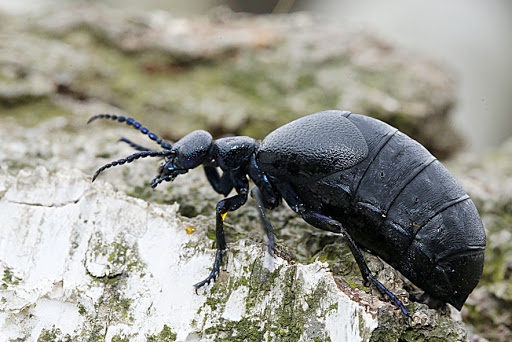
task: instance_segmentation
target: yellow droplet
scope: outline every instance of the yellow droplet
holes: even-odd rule
[[[227,212],[223,213],[222,212],[221,216],[223,220],[224,220],[227,214]]]
[[[193,226],[189,226],[185,229],[187,233],[187,234],[191,234],[195,232],[195,227]]]

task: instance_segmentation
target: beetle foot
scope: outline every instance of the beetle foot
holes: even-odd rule
[[[193,285],[195,288],[196,295],[198,290],[198,289],[202,287],[206,284],[208,284],[209,285],[212,280],[215,281],[220,271],[220,266],[222,263],[222,250],[218,249],[216,253],[215,259],[212,271],[210,273],[207,278]]]
[[[409,312],[405,307],[398,297],[397,297],[376,279],[375,279],[373,275],[369,275],[369,279],[377,288],[379,292],[401,311],[402,315],[406,318],[410,318],[411,316]]]
[[[276,253],[278,253],[277,245],[275,241],[275,238],[273,234],[269,234],[268,237],[269,237],[267,245],[267,249],[269,254],[273,257],[275,257]]]
[[[267,247],[268,252],[271,257],[275,258],[276,254],[278,251],[275,245],[273,246],[270,245],[270,243]]]

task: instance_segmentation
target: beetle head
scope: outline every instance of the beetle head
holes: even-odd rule
[[[160,167],[158,176],[152,180],[151,185],[154,188],[163,181],[171,181],[181,174],[187,173],[189,169],[192,169],[204,163],[208,158],[213,140],[211,134],[203,130],[197,130],[188,134],[174,144],[171,150],[163,162]]]

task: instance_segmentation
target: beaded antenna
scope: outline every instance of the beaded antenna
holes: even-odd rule
[[[133,118],[109,114],[100,114],[90,118],[87,123],[89,124],[98,119],[110,119],[131,126],[147,136],[163,148],[163,151],[159,151],[148,148],[135,143],[128,139],[123,137],[119,140],[128,144],[135,149],[142,152],[136,153],[104,165],[97,170],[94,175],[92,181],[96,179],[100,173],[109,168],[131,162],[140,158],[153,157],[169,157],[175,154],[175,151],[172,151],[172,145],[158,137],[156,134],[151,132],[140,123],[136,121]],[[174,178],[168,175],[162,177],[162,169],[160,169],[159,175],[151,181],[151,186],[154,188],[163,181],[172,181]]]

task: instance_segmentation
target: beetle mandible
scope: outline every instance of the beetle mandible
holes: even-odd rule
[[[223,222],[227,212],[236,210],[247,201],[249,190],[248,178],[254,182],[252,193],[269,240],[269,250],[275,249],[274,230],[265,215],[265,209],[275,209],[284,199],[290,208],[310,224],[320,229],[344,235],[365,281],[370,282],[405,315],[410,315],[400,300],[376,279],[369,269],[360,250],[365,248],[381,258],[436,300],[450,304],[460,311],[468,296],[476,286],[482,273],[486,240],[484,228],[474,204],[451,173],[420,144],[390,125],[373,118],[344,111],[328,110],[302,117],[271,132],[261,143],[247,136],[226,137],[214,140],[208,132],[201,130],[193,131],[172,145],[164,141],[132,118],[107,114],[102,114],[92,117],[89,122],[99,118],[112,119],[132,126],[160,145],[164,149],[158,151],[141,146],[125,138],[120,139],[140,151],[125,158],[105,165],[96,171],[92,181],[105,169],[147,157],[164,157],[158,176],[150,182],[153,188],[164,181],[170,181],[196,167],[203,165],[207,179],[215,191],[225,196],[216,206],[216,242],[217,250],[212,271],[204,280],[194,285],[196,290],[217,277],[222,261],[222,251],[226,249]],[[227,197],[234,188],[237,195]]]

